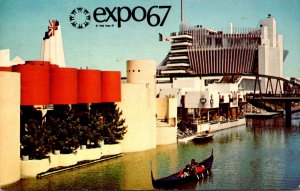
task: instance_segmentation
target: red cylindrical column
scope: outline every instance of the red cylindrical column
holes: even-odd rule
[[[77,102],[77,69],[73,68],[60,68],[52,67],[50,70],[50,103],[53,104],[76,104]]]
[[[77,76],[78,82],[77,80],[78,86],[78,103],[100,103],[101,101],[101,71],[99,70],[78,70]]]
[[[101,102],[120,102],[121,100],[121,72],[117,71],[101,71]]]
[[[49,103],[49,68],[50,62],[44,61],[26,61],[26,63],[12,66],[12,71],[21,73],[21,105],[48,105]]]
[[[55,68],[59,68],[59,66],[55,64],[50,64],[50,69]]]
[[[3,66],[1,67],[0,65],[0,71],[6,71],[11,72],[12,71],[12,67],[10,66],[7,67]]]

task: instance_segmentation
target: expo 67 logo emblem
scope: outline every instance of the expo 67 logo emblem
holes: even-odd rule
[[[78,29],[83,29],[89,25],[91,21],[91,16],[88,10],[84,8],[80,7],[79,8],[75,8],[71,13],[69,17],[70,22],[72,26]]]
[[[120,7],[98,7],[94,9],[91,13],[86,9],[82,7],[76,8],[72,10],[69,19],[72,26],[78,29],[83,29],[87,27],[93,19],[96,27],[113,27],[115,26],[119,28],[124,24],[132,20],[135,22],[143,22],[147,23],[150,27],[163,26],[166,20],[171,9],[171,5],[167,5],[161,6],[155,5],[150,7],[137,6],[132,8],[126,6]]]

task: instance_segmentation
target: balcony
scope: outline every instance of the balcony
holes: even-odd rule
[[[188,67],[191,65],[188,63],[169,63],[165,66],[170,67]]]
[[[183,73],[183,74],[187,72],[185,70],[181,70],[179,69],[177,70],[169,70],[161,71],[161,74],[174,74]]]
[[[171,37],[172,39],[176,39],[185,38],[192,39],[192,35],[185,33],[171,33]]]
[[[177,43],[172,43],[172,47],[177,46],[190,46],[193,44],[190,42],[179,42]]]
[[[169,60],[187,60],[188,58],[188,56],[171,56],[170,55]]]
[[[180,49],[178,50],[171,50],[170,52],[171,54],[178,53],[184,53],[189,51],[186,49]]]

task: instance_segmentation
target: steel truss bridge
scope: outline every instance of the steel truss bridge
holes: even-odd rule
[[[254,87],[251,93],[246,94],[246,101],[259,108],[264,109],[268,111],[277,111],[284,108],[286,115],[286,123],[289,127],[291,123],[291,116],[292,112],[300,110],[300,106],[295,108],[293,103],[300,102],[300,83],[295,82],[285,78],[274,76],[258,74],[243,74],[235,73],[233,74],[208,74],[202,75],[194,74],[185,74],[178,76],[179,75],[173,76],[157,76],[156,79],[163,78],[170,78],[171,83],[174,78],[195,77],[200,77],[198,78],[207,77],[215,77],[213,76],[223,77],[227,76],[227,83],[233,83],[238,81],[235,81],[241,77],[251,77],[254,81]],[[262,89],[262,80],[266,84],[264,89]]]

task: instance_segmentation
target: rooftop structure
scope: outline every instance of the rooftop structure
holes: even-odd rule
[[[25,62],[21,57],[17,56],[11,60],[10,55],[10,50],[8,49],[3,49],[5,50],[0,50],[0,70],[4,70],[5,68],[9,71],[10,69],[11,71],[10,66],[17,64],[24,64]]]
[[[182,19],[179,32],[173,32],[168,39],[171,41],[171,49],[165,58],[157,68],[157,75],[168,76],[174,76],[190,74],[215,74],[232,73],[263,74],[283,77],[283,62],[287,54],[283,49],[283,36],[276,33],[276,19],[272,16],[268,14],[268,18],[261,20],[258,28],[235,28],[231,26],[228,31],[211,30],[200,25],[194,26],[185,24]]]
[[[60,22],[56,20],[49,20],[50,26],[48,26],[48,31],[46,32],[42,42],[41,56],[41,60],[46,61],[48,61],[59,66],[60,67],[65,67],[64,51],[63,46],[61,28]]]

